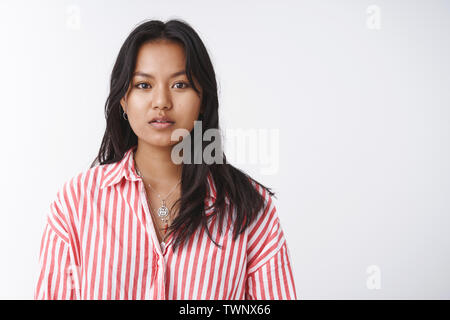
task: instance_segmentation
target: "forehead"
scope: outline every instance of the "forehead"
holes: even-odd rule
[[[137,55],[136,70],[164,76],[184,68],[185,64],[185,55],[183,46],[177,43],[165,40],[157,40],[159,41],[145,43],[140,48]]]

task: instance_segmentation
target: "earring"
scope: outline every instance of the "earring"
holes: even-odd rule
[[[128,118],[126,113],[124,111],[123,113],[123,117],[127,122],[128,120]]]

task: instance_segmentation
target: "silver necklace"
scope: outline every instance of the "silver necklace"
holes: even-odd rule
[[[166,200],[173,191],[178,185],[181,181],[181,179],[171,190],[164,198],[161,198],[161,195],[156,192],[157,191],[148,183],[147,185],[157,193],[157,194],[158,198],[162,201],[162,205],[158,208],[157,213],[162,222],[167,223],[169,219],[170,215],[170,211],[167,207],[166,204]],[[143,175],[141,174],[136,165],[135,166],[138,175],[143,179],[144,179]]]

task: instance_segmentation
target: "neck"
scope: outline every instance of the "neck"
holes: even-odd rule
[[[162,193],[171,189],[177,183],[181,180],[182,168],[182,164],[174,164],[171,158],[171,154],[172,146],[164,147],[155,146],[144,143],[146,142],[139,141],[134,157],[135,165],[143,177],[144,182],[151,185],[156,190]]]

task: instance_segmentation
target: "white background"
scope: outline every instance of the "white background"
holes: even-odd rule
[[[450,138],[449,133],[450,111],[450,1],[442,1],[148,1],[1,1],[0,5],[0,64],[2,167],[0,214],[0,299],[32,299],[37,275],[39,250],[44,218],[57,191],[67,180],[90,165],[98,151],[105,127],[104,106],[108,93],[110,73],[121,45],[133,28],[143,20],[181,18],[193,26],[206,45],[214,65],[220,89],[220,120],[222,129],[279,129],[279,147],[273,149],[279,161],[279,170],[271,175],[261,174],[261,165],[236,164],[277,193],[277,209],[292,258],[298,299],[450,299],[450,217]],[[374,275],[369,266],[378,267],[379,288],[372,289],[367,283]],[[373,29],[373,14],[368,8],[372,5],[379,9],[378,29]],[[79,18],[79,29],[73,22],[74,16]]]

